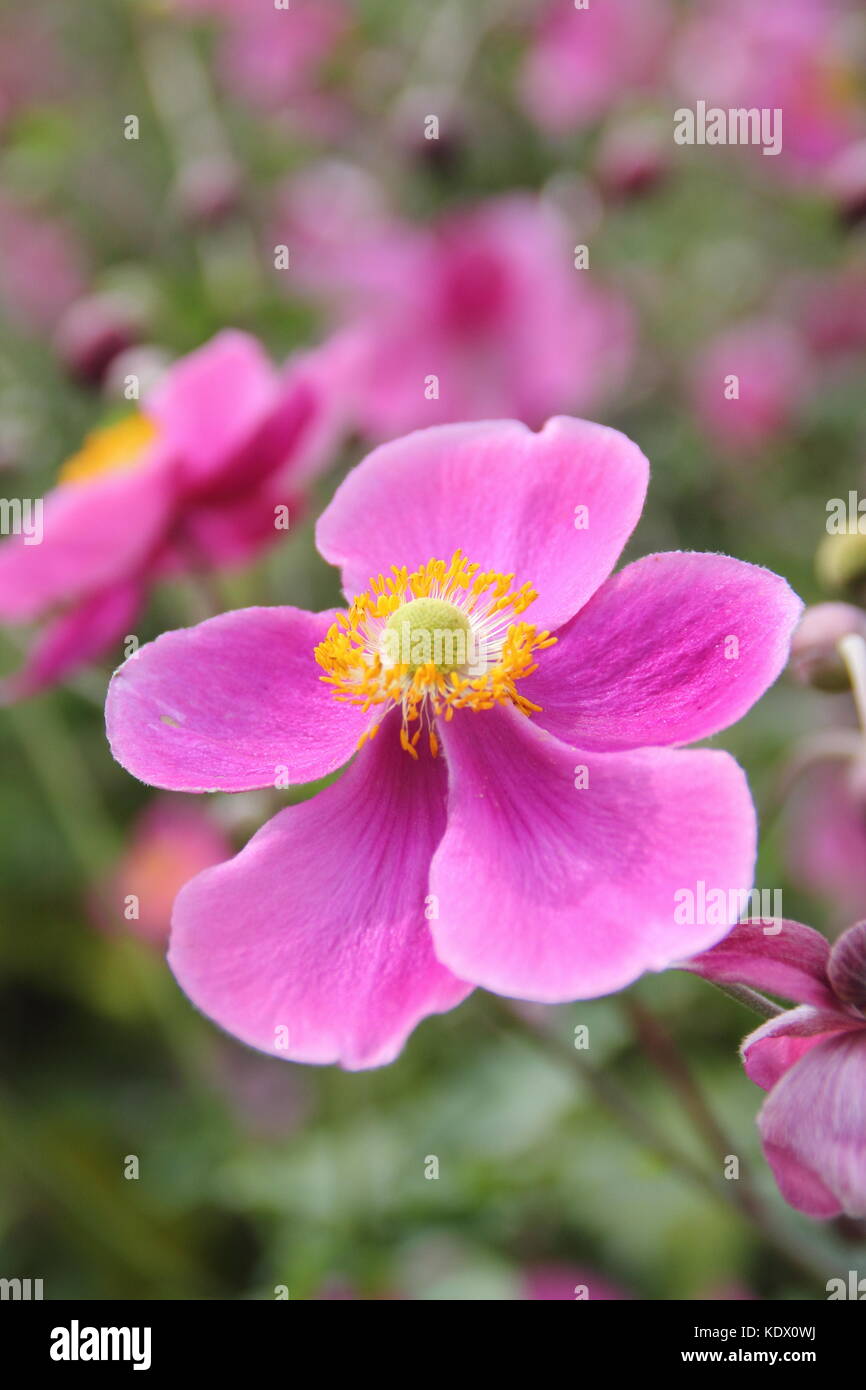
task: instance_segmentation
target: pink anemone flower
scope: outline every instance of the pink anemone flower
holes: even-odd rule
[[[181,891],[174,911],[169,962],[184,991],[205,1013],[253,1047],[301,1061],[365,1068],[392,1061],[420,1018],[458,1005],[476,984],[506,996],[550,1003],[605,994],[717,941],[731,923],[678,925],[674,894],[702,880],[745,890],[751,885],[756,836],[754,811],[743,772],[725,751],[675,751],[671,746],[706,737],[740,717],[781,671],[801,604],[784,581],[766,570],[718,554],[654,554],[608,576],[643,507],[649,465],[637,446],[614,429],[558,417],[537,433],[514,421],[442,426],[376,448],[343,482],[317,525],[318,549],[341,570],[349,611],[310,613],[288,607],[243,609],[158,638],[116,672],[107,698],[107,731],[115,758],[146,783],[187,791],[237,790],[321,779],[354,758],[341,778],[309,800],[280,811],[232,861],[202,874]]]
[[[41,537],[21,531],[0,545],[0,620],[11,623],[47,622],[22,671],[5,682],[4,698],[21,698],[62,679],[106,652],[128,632],[152,583],[168,575],[238,563],[285,534],[276,524],[296,515],[303,502],[306,481],[322,460],[326,348],[277,371],[253,337],[227,330],[173,366],[136,413],[88,437],[81,451],[64,465],[58,484],[45,499]],[[306,445],[315,440],[314,457]]]
[[[814,372],[809,352],[795,330],[780,320],[760,318],[736,324],[710,340],[698,356],[691,378],[692,405],[700,424],[717,447],[727,456],[752,459],[794,427],[813,388]]]
[[[238,99],[262,110],[285,110],[302,117],[328,116],[330,107],[319,90],[322,73],[352,25],[351,10],[340,0],[295,0],[278,6],[271,0],[174,0],[175,8],[192,16],[207,16],[219,20],[216,64],[227,90]]]
[[[543,130],[556,135],[586,126],[638,92],[648,92],[661,83],[671,16],[667,0],[594,0],[580,8],[571,0],[551,0],[544,8],[521,78],[522,97],[529,114]]]
[[[812,765],[804,771],[786,806],[786,833],[785,856],[788,872],[793,882],[832,905],[834,924],[837,928],[866,912],[866,768],[861,756],[845,759],[828,759]]]
[[[533,194],[515,192],[448,213],[431,225],[415,226],[384,214],[361,179],[325,173],[302,180],[286,197],[280,216],[281,237],[292,235],[298,278],[332,301],[337,322],[355,341],[355,358],[344,378],[361,431],[378,441],[427,425],[514,415],[536,428],[557,411],[589,409],[619,389],[634,351],[635,326],[632,308],[623,296],[596,280],[593,270],[575,268],[575,242],[555,205]]]
[[[59,220],[35,211],[3,194],[0,198],[0,308],[10,323],[25,333],[37,336],[50,333],[69,306],[84,290],[86,278],[82,255],[71,229]]]
[[[864,37],[862,9],[855,0],[760,0],[705,0],[693,7],[675,45],[672,66],[677,87],[689,101],[704,100],[708,107],[778,109],[783,113],[781,158],[761,158],[764,176],[781,172],[800,180],[818,171],[823,176],[829,161],[864,132],[864,111],[859,89],[859,53]]]
[[[742,1046],[743,1063],[749,1078],[769,1093],[757,1118],[764,1152],[783,1197],[792,1206],[810,1216],[825,1219],[844,1213],[855,1218],[866,1218],[866,921],[851,927],[831,946],[819,932],[794,921],[783,921],[775,933],[766,934],[759,923],[740,923],[720,945],[688,962],[684,967],[713,981],[740,983],[791,999],[800,1006],[770,1019],[747,1037]]]

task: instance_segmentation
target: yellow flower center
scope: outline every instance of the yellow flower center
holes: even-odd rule
[[[513,588],[514,575],[481,570],[478,564],[467,562],[459,549],[449,562],[433,559],[413,572],[393,566],[390,577],[377,576],[345,613],[340,613],[314,656],[325,672],[321,679],[333,687],[335,698],[369,709],[385,707],[359,741],[359,746],[375,735],[387,709],[399,705],[402,711],[401,745],[417,759],[417,745],[426,725],[431,753],[436,757],[439,745],[432,721],[438,716],[450,721],[456,708],[479,710],[510,704],[527,716],[541,708],[519,694],[515,682],[537,669],[533,653],[553,644],[557,639],[525,622],[515,621],[538,596],[528,584]]]
[[[143,454],[155,439],[157,432],[154,423],[141,413],[135,413],[111,425],[99,429],[87,435],[81,448],[62,465],[58,480],[62,483],[85,481],[107,473],[129,469],[139,462]]]

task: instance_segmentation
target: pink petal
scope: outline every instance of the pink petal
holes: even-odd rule
[[[807,1051],[830,1035],[858,1029],[861,1025],[841,1012],[804,1005],[772,1018],[748,1035],[740,1049],[748,1078],[763,1089],[769,1090]]]
[[[424,755],[417,764],[401,750],[392,716],[339,781],[309,801],[287,809],[270,821],[235,859],[198,877],[180,893],[175,909],[169,961],[183,989],[200,1008],[223,1027],[254,1047],[294,1061],[340,1064],[350,1070],[391,1062],[420,1018],[455,1007],[472,988],[453,977],[434,957],[426,913],[429,861],[445,825],[445,775],[443,765]]]
[[[212,502],[201,498],[185,511],[182,531],[179,527],[160,557],[159,575],[175,575],[211,569],[225,569],[245,563],[269,547],[286,540],[287,531],[276,527],[277,507],[287,507],[289,520],[289,536],[304,512],[305,500],[289,483],[282,484],[273,476],[254,487],[246,488],[227,504],[224,497]]]
[[[607,580],[589,602],[558,635],[558,644],[541,655],[537,672],[521,684],[521,693],[543,708],[537,722],[564,741],[584,747],[609,750],[691,742],[717,732],[739,719],[774,681],[787,661],[790,637],[803,605],[784,580],[767,570],[721,555],[676,552],[646,556]]]
[[[531,1267],[523,1272],[523,1301],[601,1301],[626,1300],[632,1297],[629,1293],[599,1276],[592,1270],[563,1264],[548,1264]]]
[[[148,462],[127,471],[62,485],[45,498],[43,539],[40,544],[26,545],[24,536],[11,536],[0,548],[0,618],[19,623],[37,618],[53,605],[67,605],[98,590],[103,590],[139,571],[158,545],[172,512],[175,496],[175,480],[163,454],[155,453]]]
[[[43,689],[67,678],[86,664],[104,655],[128,633],[143,601],[143,584],[134,580],[124,584],[120,583],[85,600],[52,622],[40,636],[21,670],[2,683],[3,702],[27,698]]]
[[[541,628],[557,628],[586,601],[608,574],[639,517],[647,485],[648,463],[635,444],[617,431],[581,420],[557,417],[536,434],[514,420],[440,426],[415,433],[376,449],[348,476],[318,522],[317,537],[320,553],[343,570],[344,589],[351,597],[367,588],[370,577],[396,566],[417,567],[434,557],[448,560],[458,548],[483,568],[516,574],[516,583],[530,582],[540,595],[526,618]],[[575,508],[588,507],[589,523],[585,530],[575,527]]]
[[[117,671],[110,685],[106,706],[107,732],[114,756],[128,771],[148,784],[182,791],[239,790],[315,780],[341,766],[351,755],[371,716],[334,699],[312,654],[333,619],[333,613],[312,613],[284,608],[252,608],[226,613],[188,629],[169,632],[142,648]]]
[[[750,886],[755,852],[755,815],[743,773],[726,753],[647,750],[626,754],[582,753],[566,747],[511,709],[482,712],[462,711],[441,730],[449,767],[449,814],[447,831],[433,861],[431,888],[440,898],[440,920],[432,922],[437,955],[454,973],[504,995],[548,1002],[592,997],[620,989],[649,969],[664,969],[693,950],[719,940],[734,919],[727,912],[722,924],[679,925],[676,892],[695,888],[698,880],[732,891]],[[575,788],[575,771],[588,769],[589,786]]]
[[[820,762],[806,768],[786,805],[787,835],[785,858],[792,881],[817,897],[829,898],[839,913],[840,923],[866,913],[866,808],[856,767],[848,763]]]
[[[836,996],[846,1004],[866,1014],[866,922],[859,922],[844,932],[834,944],[829,957],[828,974]]]
[[[165,442],[183,462],[186,480],[202,482],[213,478],[249,440],[278,402],[278,374],[261,346],[250,334],[227,329],[171,367],[162,382],[147,396],[146,412],[160,427]]]
[[[772,923],[740,922],[727,937],[712,949],[684,963],[682,967],[711,980],[746,985],[802,1003],[812,1004],[822,1008],[839,1008],[827,975],[830,948],[826,938],[808,926],[787,919]]]
[[[792,1206],[812,1217],[829,1218],[842,1211],[853,1218],[866,1218],[866,1030],[825,1039],[797,1062],[770,1092],[757,1119],[765,1153],[783,1197]]]

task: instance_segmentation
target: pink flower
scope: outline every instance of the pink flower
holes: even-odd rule
[[[792,427],[804,399],[813,385],[809,356],[794,329],[775,319],[756,319],[733,326],[709,342],[700,355],[692,375],[693,406],[701,424],[718,447],[728,455],[749,457],[759,452]]]
[[[755,816],[743,772],[724,751],[675,751],[673,746],[708,736],[740,717],[781,671],[800,604],[783,579],[719,554],[654,554],[608,576],[642,509],[649,466],[637,447],[614,429],[560,417],[536,434],[515,421],[464,424],[425,430],[378,448],[348,476],[318,523],[317,541],[324,558],[340,566],[345,593],[358,596],[346,614],[255,607],[161,636],[116,672],[107,699],[107,730],[116,760],[148,784],[188,791],[236,790],[321,779],[353,759],[342,777],[312,799],[282,810],[232,860],[187,884],[176,902],[169,961],[183,989],[204,1012],[253,1047],[296,1060],[358,1068],[390,1062],[420,1018],[456,1006],[476,984],[505,995],[548,1003],[608,993],[719,939],[726,925],[678,926],[674,894],[700,880],[746,890],[752,882]]]
[[[603,190],[611,197],[622,199],[640,196],[653,191],[669,175],[671,164],[669,131],[659,119],[642,115],[609,123],[595,152],[594,171]]]
[[[605,1301],[628,1300],[632,1295],[596,1275],[594,1271],[562,1264],[549,1264],[531,1267],[523,1273],[523,1301]]]
[[[68,97],[69,82],[58,31],[57,17],[34,11],[13,13],[10,6],[0,20],[0,130],[27,108]]]
[[[807,290],[805,301],[800,310],[804,327],[804,333],[811,348],[823,360],[856,357],[866,349],[866,276],[861,267],[855,264],[814,278]]]
[[[302,502],[305,478],[320,461],[328,349],[276,371],[254,338],[228,330],[174,365],[145,401],[143,411],[89,437],[80,453],[65,465],[58,485],[45,500],[42,540],[36,543],[22,532],[0,545],[0,618],[11,624],[49,619],[22,672],[6,683],[6,698],[22,697],[57,681],[103,653],[129,631],[150,586],[164,575],[241,561],[286,533],[275,526],[275,507],[286,506],[293,515]],[[314,457],[307,448],[314,437],[317,445]]]
[[[757,1118],[764,1151],[782,1195],[789,1204],[813,1218],[830,1218],[843,1212],[852,1217],[866,1217],[866,922],[850,927],[832,946],[817,932],[796,922],[784,921],[778,934],[767,934],[755,923],[741,923],[720,945],[688,962],[685,967],[711,980],[740,983],[792,999],[801,1006],[768,1020],[745,1039],[741,1051],[748,1076],[769,1093]]]
[[[99,923],[109,929],[125,928],[151,943],[161,945],[168,937],[173,901],[183,885],[203,870],[229,858],[232,852],[227,837],[204,811],[189,803],[165,797],[153,801],[135,823],[126,850],[107,883],[101,887],[94,899],[94,914]]]
[[[651,89],[660,79],[670,23],[670,12],[666,0],[594,0],[579,10],[572,0],[554,0],[546,6],[522,74],[521,87],[524,104],[535,121],[547,131],[558,135],[594,122],[618,103],[640,91]]]
[[[793,881],[811,893],[827,900],[838,912],[843,923],[866,911],[866,767],[861,757],[820,761],[805,770],[787,806],[786,860],[789,874]],[[852,730],[852,742],[861,740]]]
[[[631,310],[621,296],[598,285],[590,269],[575,269],[575,246],[556,208],[533,195],[516,192],[448,215],[432,226],[414,227],[386,217],[362,182],[336,181],[338,206],[322,206],[335,187],[333,174],[306,181],[283,210],[285,237],[297,248],[296,276],[331,295],[339,321],[355,333],[356,359],[346,379],[361,430],[377,440],[430,424],[513,415],[536,427],[555,411],[593,406],[619,384],[632,355],[634,329]]]
[[[819,169],[863,130],[864,114],[858,91],[855,25],[861,22],[854,4],[844,0],[718,0],[703,0],[684,29],[675,54],[674,65],[681,90],[691,101],[705,100],[708,107],[782,109],[782,152],[778,158],[759,158],[767,176],[778,169],[802,174]]]
[[[70,229],[43,214],[39,214],[4,196],[0,201],[0,305],[16,326],[28,332],[41,333],[51,329],[65,310],[84,288],[84,274],[75,239]]]
[[[239,99],[266,110],[284,108],[297,112],[299,104],[309,112],[315,109],[320,72],[348,30],[351,18],[343,0],[291,0],[290,4],[278,7],[270,0],[174,0],[177,9],[218,18],[222,28],[216,58],[227,88]]]

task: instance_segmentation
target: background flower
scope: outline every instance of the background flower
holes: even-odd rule
[[[759,923],[743,923],[718,947],[690,962],[688,968],[710,979],[747,984],[796,1001],[799,1006],[770,1019],[745,1039],[741,1053],[749,1077],[769,1093],[757,1119],[765,1154],[785,1199],[808,1216],[826,1218],[842,1214],[860,1218],[866,1216],[866,1129],[863,1122],[866,1073],[866,922],[849,928],[831,948],[820,934],[798,922],[778,922],[779,932],[764,934]]]

